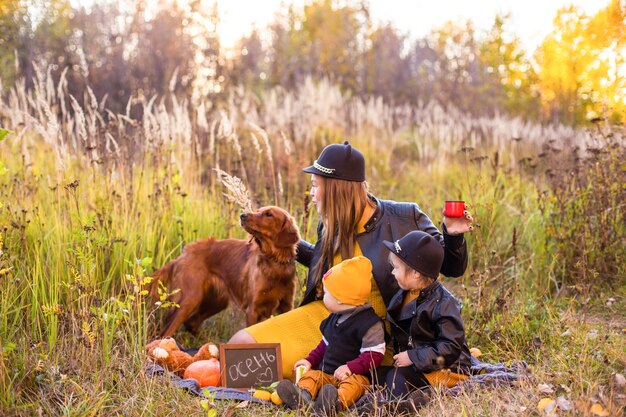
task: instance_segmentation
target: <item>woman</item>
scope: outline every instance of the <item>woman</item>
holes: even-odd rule
[[[380,200],[368,193],[365,177],[365,163],[363,155],[346,141],[342,144],[333,144],[326,147],[312,166],[307,167],[303,171],[312,174],[311,197],[321,218],[318,228],[318,240],[314,245],[302,240],[298,246],[297,261],[310,268],[301,306],[296,309],[239,331],[230,339],[229,343],[281,343],[284,377],[291,377],[293,364],[314,349],[321,336],[319,325],[329,314],[322,301],[323,296],[322,277],[329,268],[345,259],[360,255],[369,258],[373,266],[372,289],[369,301],[380,318],[385,318],[387,305],[399,288],[387,259],[387,249],[382,245],[383,240],[396,241],[412,230],[421,230],[437,238],[444,248],[445,258],[440,272],[447,276],[457,277],[463,274],[467,265],[467,248],[463,234],[471,229],[472,216],[466,211],[462,218],[444,218],[443,235],[416,204]],[[390,364],[391,355],[387,355],[384,363]]]

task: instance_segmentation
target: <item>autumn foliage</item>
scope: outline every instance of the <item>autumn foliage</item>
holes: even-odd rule
[[[322,0],[308,2],[304,7],[282,6],[268,28],[257,28],[241,39],[233,51],[222,48],[218,34],[220,20],[219,5],[200,1],[98,1],[86,8],[73,6],[69,0],[51,0],[33,7],[27,0],[4,0],[0,6],[0,25],[4,34],[0,42],[0,76],[6,89],[22,76],[28,86],[34,86],[38,71],[49,68],[58,80],[65,69],[70,92],[80,103],[89,84],[98,100],[113,111],[125,110],[133,99],[172,92],[196,99],[206,96],[218,101],[226,99],[231,86],[242,85],[261,92],[277,85],[291,91],[300,88],[307,79],[327,79],[352,95],[382,97],[387,103],[416,105],[433,101],[477,115],[503,113],[543,121],[584,124],[595,118],[624,121],[626,108],[626,38],[625,5],[619,0],[606,0],[607,5],[591,17],[575,6],[562,8],[554,18],[552,31],[535,51],[528,51],[510,27],[511,15],[497,15],[490,29],[482,31],[476,29],[471,21],[448,22],[419,39],[409,39],[390,23],[378,25],[371,18],[367,2]]]

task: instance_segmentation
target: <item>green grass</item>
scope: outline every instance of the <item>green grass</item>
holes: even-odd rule
[[[146,162],[118,169],[90,165],[77,158],[60,170],[44,143],[29,151],[33,161],[26,165],[20,155],[19,145],[8,140],[0,145],[7,171],[0,175],[0,234],[3,240],[0,268],[6,271],[0,278],[0,415],[47,415],[60,416],[116,415],[133,416],[203,415],[200,399],[170,385],[167,378],[148,378],[143,372],[145,342],[155,333],[159,311],[141,290],[142,280],[159,266],[181,253],[185,244],[203,236],[244,237],[238,222],[239,209],[225,200],[218,182],[201,182],[201,175],[168,163],[160,154],[145,158]],[[613,265],[615,280],[598,279],[598,285],[579,292],[563,271],[567,253],[555,246],[554,215],[560,215],[557,198],[544,183],[519,170],[509,171],[460,156],[429,164],[407,158],[398,172],[393,153],[402,146],[382,151],[357,138],[354,143],[366,152],[374,194],[382,198],[415,201],[439,224],[444,199],[461,197],[471,204],[477,231],[467,236],[471,264],[463,278],[443,280],[461,300],[469,344],[482,350],[486,362],[527,361],[534,377],[513,388],[485,388],[451,398],[441,393],[421,414],[427,416],[536,415],[539,398],[562,396],[571,403],[571,411],[561,410],[562,415],[588,415],[591,404],[599,403],[617,416],[624,411],[624,394],[611,384],[613,374],[625,372],[624,264]],[[288,191],[280,202],[295,215],[306,238],[314,239],[316,216],[311,213],[305,226],[304,193],[310,178],[287,165],[290,174],[282,178]],[[176,338],[187,346],[226,341],[244,322],[241,312],[230,310],[208,320],[197,338],[181,331]],[[268,406],[250,405],[236,411],[239,416],[302,415]],[[273,203],[274,192],[267,181],[256,177],[260,205]],[[218,413],[234,412],[236,403],[216,402]],[[588,209],[589,193],[579,197],[579,208]],[[539,393],[537,386],[550,383],[553,393]],[[623,225],[612,229],[623,239]],[[586,222],[570,213],[569,222]],[[309,160],[311,155],[299,155],[294,160]],[[306,272],[300,267],[298,274],[302,283]]]

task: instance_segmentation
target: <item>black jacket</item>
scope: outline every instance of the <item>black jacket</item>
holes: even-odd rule
[[[326,349],[323,359],[318,368],[327,374],[333,375],[337,368],[357,358],[361,353],[362,342],[364,336],[369,330],[375,324],[381,321],[371,306],[369,308],[363,309],[353,314],[345,312],[343,314],[352,314],[345,321],[339,322],[342,313],[333,313],[320,323],[320,330],[326,343]]]
[[[465,271],[468,260],[466,242],[463,236],[451,236],[444,232],[442,235],[429,218],[420,209],[416,203],[401,203],[373,198],[376,204],[375,212],[365,226],[365,232],[358,234],[356,239],[364,256],[372,262],[374,278],[387,306],[399,288],[395,279],[391,273],[392,269],[388,261],[389,251],[382,245],[383,240],[396,241],[409,232],[415,230],[421,230],[438,238],[445,249],[444,261],[441,270],[442,275],[454,277],[461,276]],[[301,305],[314,301],[316,284],[314,277],[314,268],[321,255],[321,241],[323,224],[320,220],[318,227],[318,244],[313,245],[303,240],[298,244],[297,261],[305,266],[310,267],[303,299]],[[328,270],[328,265],[324,265],[324,270]]]
[[[401,290],[392,298],[387,314],[394,346],[394,353],[406,351],[417,370],[425,374],[442,368],[449,368],[454,372],[468,374],[472,363],[472,358],[466,343],[463,322],[461,317],[460,306],[456,299],[439,281],[435,282],[420,292],[418,298],[410,302],[402,308],[402,304],[406,291]]]

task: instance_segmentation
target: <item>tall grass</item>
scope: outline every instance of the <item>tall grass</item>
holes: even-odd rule
[[[26,91],[21,82],[0,99],[0,124],[17,132],[0,144],[0,159],[8,169],[0,174],[0,351],[0,406],[3,415],[164,415],[201,412],[197,399],[142,373],[145,343],[154,333],[161,308],[146,298],[142,285],[154,269],[179,254],[187,243],[210,234],[219,238],[245,236],[236,219],[247,188],[252,206],[280,204],[294,214],[306,239],[314,240],[317,217],[308,207],[308,177],[299,171],[316,157],[323,145],[347,138],[365,153],[371,190],[379,197],[416,202],[439,224],[444,199],[464,198],[476,219],[476,232],[467,236],[471,265],[461,280],[443,280],[462,299],[469,343],[482,348],[488,362],[524,359],[532,365],[536,379],[515,388],[469,392],[455,400],[442,395],[425,410],[424,415],[509,415],[530,414],[539,398],[534,383],[548,382],[584,415],[595,402],[618,414],[624,405],[610,376],[625,369],[623,320],[610,320],[624,308],[624,206],[624,130],[601,125],[602,132],[532,124],[502,116],[489,119],[474,118],[431,103],[415,108],[388,106],[378,99],[346,98],[335,85],[307,81],[297,93],[274,89],[256,97],[242,89],[234,90],[224,103],[191,103],[180,97],[133,99],[124,114],[113,114],[89,92],[81,101],[68,95],[64,76],[56,85],[48,72],[40,69],[34,90]],[[224,341],[243,324],[241,313],[233,308],[208,321],[197,339],[181,331],[176,338],[189,346],[209,340]],[[241,409],[243,415],[274,415],[275,407]],[[233,411],[229,403],[217,405],[221,412]],[[232,203],[224,194],[240,194]],[[298,269],[301,284],[306,271]]]

